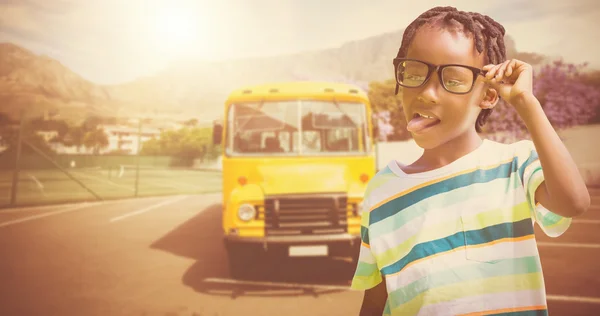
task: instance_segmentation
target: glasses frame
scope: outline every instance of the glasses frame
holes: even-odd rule
[[[421,87],[427,83],[430,79],[433,73],[437,73],[439,81],[445,90],[450,93],[462,95],[467,94],[471,92],[475,84],[478,75],[484,76],[488,72],[479,68],[460,64],[444,64],[438,65],[430,63],[421,60],[406,58],[393,58],[394,74],[397,84],[403,87],[408,88],[417,88]],[[473,78],[471,86],[468,91],[464,92],[457,92],[448,90],[444,83],[442,79],[442,73],[444,69],[451,66],[459,66],[471,70],[473,74]],[[409,86],[403,85],[400,81],[398,77],[398,70],[399,64],[404,61],[412,61],[419,62],[426,65],[428,68],[428,72],[424,81],[418,86]]]

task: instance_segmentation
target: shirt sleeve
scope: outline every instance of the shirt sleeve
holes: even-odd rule
[[[361,240],[360,251],[357,265],[353,279],[352,278],[351,288],[355,290],[366,290],[374,287],[382,282],[382,277],[374,255],[371,250],[369,235],[369,225],[370,205],[366,197],[363,202],[363,211],[361,215]]]
[[[572,219],[557,214],[550,211],[535,200],[535,193],[537,189],[544,181],[544,173],[535,147],[532,141],[527,140],[520,142],[519,153],[519,164],[518,169],[521,182],[525,191],[527,201],[530,207],[531,215],[534,223],[538,224],[544,233],[550,237],[557,237],[563,234],[571,225]]]

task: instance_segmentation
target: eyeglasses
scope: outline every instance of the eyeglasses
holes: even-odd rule
[[[398,85],[409,88],[416,88],[425,84],[431,77],[434,72],[436,73],[445,90],[451,93],[458,94],[466,94],[470,92],[473,87],[478,75],[484,76],[486,72],[478,68],[464,65],[454,64],[435,65],[419,60],[403,58],[395,58],[393,61],[395,72],[396,81]]]

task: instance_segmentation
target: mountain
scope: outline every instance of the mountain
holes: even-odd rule
[[[142,78],[126,84],[107,86],[96,85],[78,76],[55,60],[34,54],[12,44],[0,44],[0,112],[8,107],[11,113],[26,106],[31,111],[42,109],[60,109],[61,113],[77,113],[81,116],[89,114],[127,116],[145,116],[186,119],[194,118],[206,122],[222,116],[223,103],[229,92],[241,86],[277,81],[320,80],[350,82],[367,89],[369,81],[393,78],[392,58],[396,55],[403,34],[401,30],[346,43],[337,48],[270,57],[240,59],[221,62],[182,61],[153,76]],[[513,41],[507,36],[505,40],[509,56],[517,54]]]
[[[21,109],[26,109],[28,117],[39,115],[45,111],[54,112],[60,110],[61,115],[68,118],[79,117],[97,112],[105,112],[109,110],[114,110],[117,102],[111,100],[109,92],[104,88],[94,84],[82,78],[57,61],[45,56],[39,56],[26,49],[10,43],[0,43],[0,111],[14,117],[18,116]]]

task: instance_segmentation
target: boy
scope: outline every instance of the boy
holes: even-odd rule
[[[572,218],[585,212],[590,204],[590,196],[573,160],[550,124],[532,90],[532,67],[518,60],[506,60],[503,39],[505,28],[487,16],[459,11],[451,7],[436,7],[424,13],[407,27],[394,65],[398,87],[402,86],[403,107],[409,130],[417,144],[424,149],[423,155],[411,165],[400,165],[393,160],[371,180],[366,189],[362,222],[362,244],[352,288],[365,291],[360,315],[482,315],[499,314],[548,315],[546,297],[540,261],[534,236],[535,222],[548,236],[557,237],[569,227]],[[510,145],[482,139],[477,134],[500,97],[515,108],[527,127],[533,141],[523,140]]]

